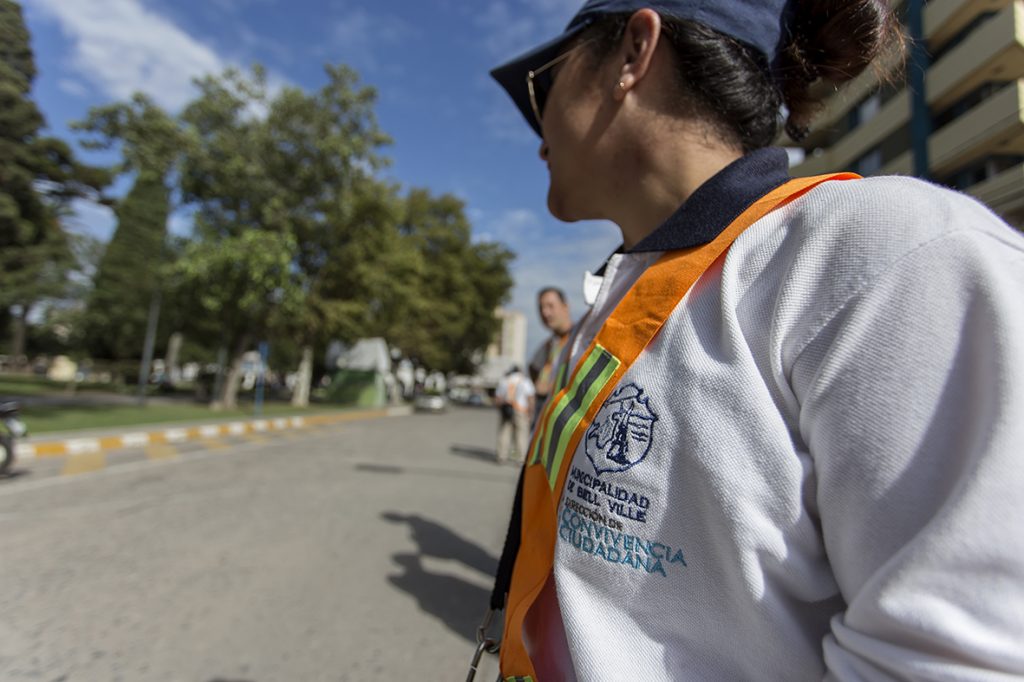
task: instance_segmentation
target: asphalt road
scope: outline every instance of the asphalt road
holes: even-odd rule
[[[0,482],[0,680],[62,682],[285,682],[407,680],[462,680],[499,555],[517,471],[494,463],[495,412],[465,409],[442,415],[417,415],[346,424],[256,442],[236,443],[159,460],[144,459],[78,476],[23,476]]]

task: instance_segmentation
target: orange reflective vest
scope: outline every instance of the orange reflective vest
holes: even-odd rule
[[[666,252],[646,270],[606,320],[593,342],[582,354],[561,388],[550,398],[536,426],[522,476],[520,540],[506,602],[504,635],[500,663],[503,679],[507,682],[539,682],[523,640],[524,619],[552,573],[557,529],[557,512],[570,462],[591,421],[640,353],[645,349],[698,278],[718,259],[744,230],[775,209],[793,201],[823,182],[858,178],[853,174],[843,173],[790,180],[749,206],[713,242],[692,248]]]

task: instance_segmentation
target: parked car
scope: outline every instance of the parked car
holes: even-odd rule
[[[448,402],[445,396],[439,394],[421,393],[414,398],[413,405],[416,411],[440,413],[446,411]]]

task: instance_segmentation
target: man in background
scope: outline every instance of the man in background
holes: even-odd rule
[[[550,337],[539,346],[529,364],[530,377],[534,384],[536,392],[536,409],[533,418],[535,420],[546,400],[553,390],[557,361],[568,339],[573,324],[564,291],[555,287],[546,287],[539,292],[537,297],[539,314],[545,327],[552,332]]]
[[[509,460],[521,464],[525,459],[529,443],[531,419],[534,412],[535,389],[532,381],[515,365],[511,370],[501,379],[495,392],[495,403],[499,408],[500,416],[497,451],[497,462],[502,463]]]

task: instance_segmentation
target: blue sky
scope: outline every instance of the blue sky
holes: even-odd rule
[[[386,175],[406,186],[426,187],[436,193],[453,193],[465,201],[476,239],[503,241],[519,254],[513,267],[516,283],[511,306],[528,316],[528,345],[531,349],[544,338],[533,304],[536,290],[549,283],[566,289],[574,315],[583,312],[581,285],[584,270],[595,268],[619,242],[618,229],[606,223],[563,224],[550,217],[546,210],[547,172],[537,155],[539,142],[502,91],[489,77],[488,69],[560,32],[583,0],[381,0],[373,3],[355,0],[22,0],[39,71],[33,92],[53,133],[74,140],[67,124],[84,117],[89,107],[127,98],[135,91],[144,91],[173,112],[192,97],[191,77],[259,61],[269,69],[272,82],[314,89],[323,83],[323,63],[346,63],[357,69],[363,81],[379,89],[377,115],[382,128],[395,139],[386,153],[394,161]],[[80,204],[74,227],[105,239],[113,231],[113,218],[107,209]],[[191,225],[186,214],[172,219],[171,230],[186,235]]]

